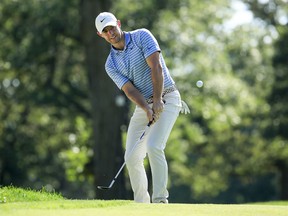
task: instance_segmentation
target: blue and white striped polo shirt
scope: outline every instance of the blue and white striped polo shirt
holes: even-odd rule
[[[151,33],[151,32],[146,29],[139,29],[134,31],[128,32],[124,32],[125,36],[125,45],[124,50],[116,50],[111,45],[111,50],[106,62],[105,67],[107,73],[110,77],[115,83],[119,89],[122,89],[123,85],[129,81],[141,92],[146,99],[150,98],[153,94],[153,88],[151,74],[151,70],[146,61],[146,58],[152,54],[161,51],[157,41]],[[161,53],[160,54],[160,59],[163,70],[164,84],[164,89],[171,86],[175,83],[171,77],[167,68],[163,57]]]

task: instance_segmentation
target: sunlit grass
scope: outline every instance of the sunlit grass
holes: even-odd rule
[[[54,193],[48,192],[47,192],[44,187],[42,190],[37,191],[30,189],[24,189],[11,186],[6,186],[8,187],[0,187],[0,203],[22,202],[37,201],[47,201],[60,200],[64,200],[64,199],[60,194],[53,192]]]
[[[254,203],[252,204],[259,205],[279,205],[288,206],[288,201],[271,201],[267,202],[260,202]]]
[[[275,202],[259,203],[243,205],[205,204],[137,204],[132,201],[124,200],[113,200],[109,201],[99,200],[69,200],[56,193],[50,193],[44,190],[37,191],[28,189],[27,190],[13,187],[2,187],[0,190],[0,215],[11,216],[20,216],[24,215],[35,216],[48,216],[52,215],[71,216],[76,215],[87,216],[91,215],[112,216],[135,216],[145,216],[149,215],[158,216],[184,216],[188,215],[199,216],[204,216],[208,215],[215,216],[231,215],[236,216],[261,216],[269,216],[273,215],[282,216],[287,215],[288,209],[288,202],[281,201]]]

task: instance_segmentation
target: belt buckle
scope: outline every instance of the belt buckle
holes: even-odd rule
[[[167,88],[168,89],[164,89],[162,96],[163,97],[167,94],[172,92],[176,90],[177,90],[177,88],[175,84],[173,85],[172,86]],[[153,96],[152,96],[145,101],[149,104],[153,103]]]

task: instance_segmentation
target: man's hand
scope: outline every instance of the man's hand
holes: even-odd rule
[[[153,114],[154,122],[156,122],[159,118],[164,108],[164,102],[161,100],[157,101],[159,100],[155,101],[153,101],[153,107],[152,105]]]
[[[145,110],[146,112],[147,117],[150,123],[152,120],[152,125],[154,121],[155,120],[154,115],[152,108],[151,109],[148,105],[148,109]]]

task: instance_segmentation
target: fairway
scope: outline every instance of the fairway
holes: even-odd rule
[[[59,201],[46,201],[24,202],[4,203],[0,204],[0,215],[11,216],[49,216],[53,215],[70,216],[86,216],[90,215],[105,216],[162,216],[184,216],[188,215],[203,216],[222,216],[226,215],[241,216],[287,216],[288,209],[288,205],[262,205],[258,204],[252,205],[237,205],[203,204],[137,204],[131,201],[115,201],[85,200],[87,201],[79,200],[63,200]]]
[[[38,191],[34,191],[29,189],[25,189],[12,187],[0,187],[0,216],[54,216],[88,216],[92,215],[103,216],[182,216],[190,215],[197,216],[252,216],[287,216],[288,208],[288,203],[284,201],[278,201],[265,203],[249,204],[232,204],[163,204],[140,204],[127,200],[112,200],[108,201],[100,200],[69,200],[56,193],[48,193],[44,190]]]

